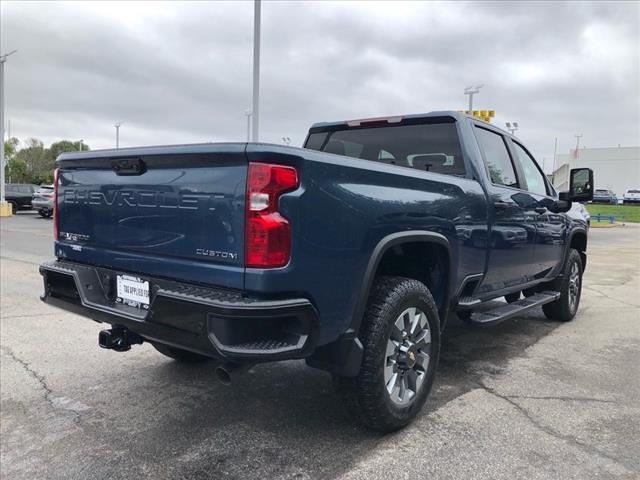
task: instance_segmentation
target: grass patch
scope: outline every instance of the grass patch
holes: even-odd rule
[[[624,216],[623,222],[640,223],[640,205],[617,205],[595,204],[586,204],[587,209],[592,216],[598,213],[608,215]],[[597,223],[595,219],[592,218],[591,223]],[[600,223],[609,221],[604,219]]]

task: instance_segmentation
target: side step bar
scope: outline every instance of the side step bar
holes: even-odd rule
[[[524,298],[513,303],[502,305],[494,309],[486,311],[473,313],[469,321],[472,324],[483,326],[493,326],[517,315],[539,306],[555,301],[560,297],[560,292],[545,291],[529,297]]]

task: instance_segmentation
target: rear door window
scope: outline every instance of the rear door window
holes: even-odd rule
[[[484,154],[487,167],[492,183],[499,185],[518,188],[518,183],[514,168],[503,136],[483,128],[475,126],[478,142]]]

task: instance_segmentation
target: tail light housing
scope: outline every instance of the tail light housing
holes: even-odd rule
[[[248,170],[246,196],[245,254],[245,263],[247,267],[266,268],[282,267],[287,264],[290,258],[291,246],[291,231],[289,221],[278,212],[278,198],[285,192],[296,188],[299,184],[297,173],[294,167],[272,164],[250,162]]]
[[[53,182],[54,186],[53,199],[53,220],[54,240],[58,240],[59,229],[58,220],[58,189],[59,169],[54,169],[54,177]]]

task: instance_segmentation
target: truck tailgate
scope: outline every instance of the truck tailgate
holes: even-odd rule
[[[244,212],[247,166],[243,144],[211,144],[186,146],[114,150],[63,155],[58,161],[58,239],[55,252],[58,257],[121,270],[234,288],[244,288]]]

